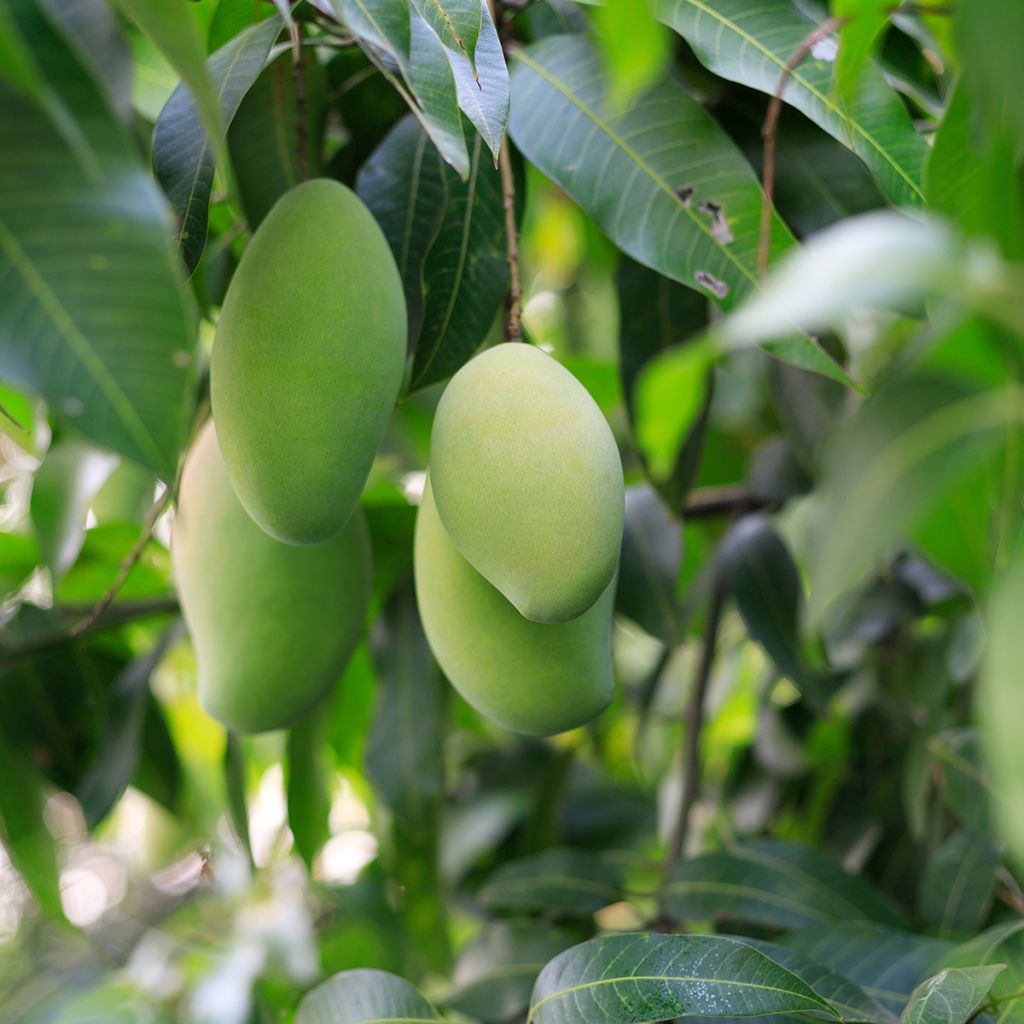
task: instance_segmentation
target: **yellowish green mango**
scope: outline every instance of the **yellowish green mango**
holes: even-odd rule
[[[521,343],[504,343],[478,354],[453,377],[439,403],[431,435],[430,473],[439,515],[458,551],[528,619],[546,623],[566,622],[582,614],[605,593],[617,566],[623,534],[624,504],[623,470],[614,437],[598,406],[572,374],[540,349]]]
[[[225,461],[237,495],[253,519],[276,539],[298,545],[320,543],[341,530],[354,511],[374,457],[382,439],[401,384],[406,351],[407,324],[402,284],[387,241],[369,211],[353,192],[337,182],[321,179],[303,183],[280,198],[258,228],[231,282],[218,323],[211,361],[211,400]]]
[[[199,697],[205,709],[232,730],[247,733],[287,727],[304,716],[329,692],[343,670],[361,634],[371,590],[372,558],[367,526],[361,510],[330,540],[315,546],[294,547],[272,538],[251,519],[234,493],[219,450],[217,434],[212,421],[207,424],[187,457],[172,532],[171,548],[177,589],[196,652],[199,670]]]
[[[547,624],[525,619],[508,600],[462,557],[441,522],[428,482],[417,517],[414,546],[415,584],[420,615],[429,644],[440,667],[458,691],[475,709],[510,730],[533,735],[552,735],[583,725],[601,712],[611,700],[614,688],[610,646],[615,582],[610,582],[594,606],[570,622]]]

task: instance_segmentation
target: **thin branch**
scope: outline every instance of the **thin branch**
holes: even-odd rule
[[[521,323],[522,309],[522,301],[519,260],[518,237],[515,215],[515,185],[510,153],[510,143],[506,133],[499,155],[499,163],[502,186],[507,259],[509,274],[509,289],[506,300],[507,314],[505,332],[505,339],[511,341],[522,341]]]
[[[678,816],[669,842],[663,867],[663,877],[667,879],[685,850],[693,807],[699,794],[701,777],[701,737],[704,719],[704,708],[713,665],[725,599],[725,588],[719,572],[713,566],[710,597],[705,625],[701,657],[686,717],[686,731],[684,755],[682,760],[683,778],[683,791]]]
[[[303,53],[303,29],[300,22],[293,22],[290,30],[292,47],[292,74],[295,92],[296,110],[296,144],[295,148],[296,164],[299,179],[304,182],[309,177],[307,101],[305,83],[305,63]]]
[[[766,274],[770,255],[771,228],[775,175],[775,156],[777,127],[782,107],[782,95],[787,83],[795,71],[819,41],[840,28],[848,19],[844,17],[832,17],[818,26],[805,37],[788,61],[781,75],[775,92],[768,106],[762,130],[764,145],[762,174],[763,188],[758,256],[758,271],[761,278]]]
[[[725,515],[736,515],[774,507],[781,503],[779,499],[759,494],[744,485],[726,485],[720,486],[708,487],[693,491],[689,496],[682,510],[683,517],[689,519],[712,518]]]

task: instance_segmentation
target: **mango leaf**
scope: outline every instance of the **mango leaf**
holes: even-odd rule
[[[488,164],[479,135],[471,144],[471,162],[465,182],[447,172],[448,203],[436,236],[427,255],[423,269],[425,293],[423,318],[414,353],[409,392],[446,379],[459,369],[483,342],[500,309],[507,290],[508,274],[500,174]]]
[[[994,596],[988,621],[989,634],[984,665],[980,677],[976,703],[984,762],[1000,799],[991,804],[998,832],[1006,841],[1017,864],[1024,865],[1024,776],[1021,769],[1024,764],[1019,738],[1015,739],[1011,723],[1018,721],[1022,706],[1019,671],[1022,651],[1022,639],[1017,617],[1024,592],[1024,551],[1018,549]]]
[[[430,26],[448,49],[463,56],[475,67],[475,55],[482,28],[483,14],[489,12],[486,7],[482,10],[478,0],[409,0],[416,10]]]
[[[279,198],[302,180],[297,153],[298,124],[294,69],[290,52],[286,52],[261,71],[239,104],[228,130],[228,147],[243,209],[250,228],[254,231]],[[305,91],[307,120],[305,137],[304,166],[307,177],[318,177],[322,171],[319,160],[326,119],[326,86],[324,69],[313,56],[304,57],[302,74]]]
[[[726,852],[710,853],[680,863],[662,889],[667,911],[682,920],[713,920],[721,918],[750,922],[784,929],[797,928],[826,920],[872,920],[889,925],[899,925],[904,917],[888,900],[861,879],[844,871],[841,866],[819,851],[774,840],[757,840],[740,845]]]
[[[920,917],[943,938],[975,934],[988,916],[994,896],[999,853],[995,843],[990,838],[961,831],[950,836],[933,854],[921,879],[918,904]]]
[[[236,834],[248,858],[250,865],[254,864],[250,836],[246,791],[246,773],[245,752],[241,740],[237,734],[229,731],[226,736],[224,759],[225,787],[229,814]]]
[[[756,286],[761,190],[758,181],[739,151],[697,102],[676,81],[666,80],[649,90],[621,113],[607,110],[606,89],[597,51],[581,36],[553,36],[517,51],[512,77],[513,106],[508,130],[524,155],[572,196],[624,252],[643,264],[706,295],[728,310]],[[783,223],[775,216],[772,229],[772,253],[778,254],[793,243]]]
[[[270,0],[218,0],[207,30],[207,50],[211,53],[216,51],[255,22],[261,22],[272,16],[275,11],[275,4]]]
[[[786,946],[830,967],[858,985],[891,1012],[901,1012],[913,988],[940,968],[955,947],[950,943],[865,922],[851,922],[835,921],[799,929],[790,933],[782,940]]]
[[[980,834],[990,834],[992,830],[991,817],[999,798],[994,788],[986,766],[983,762],[979,733],[973,728],[954,728],[945,730],[928,741],[928,753],[939,780],[941,793],[948,807],[967,827]]]
[[[626,105],[639,93],[662,77],[671,60],[671,37],[654,16],[654,0],[606,0],[595,13],[594,20],[610,87],[612,106]]]
[[[1003,970],[1005,965],[993,965],[967,968],[947,968],[923,982],[914,991],[901,1016],[901,1024],[964,1024],[978,1005],[984,1000],[996,977]]]
[[[60,892],[57,844],[47,828],[43,816],[44,795],[40,776],[28,761],[0,739],[0,771],[5,782],[0,788],[0,823],[8,853],[28,888],[45,912],[54,919],[64,920]]]
[[[832,64],[837,54],[835,40],[825,37],[790,76],[782,97],[840,142],[850,147],[868,166],[886,197],[895,205],[920,204],[923,199],[921,180],[927,145],[914,128],[902,102],[877,69],[866,64],[849,110],[834,101]],[[785,67],[815,26],[787,0],[773,0],[752,6],[744,0],[658,0],[658,17],[685,38],[701,61],[716,74],[773,96]]]
[[[625,496],[625,522],[616,596],[616,608],[650,634],[670,647],[681,641],[684,624],[682,605],[676,588],[683,557],[683,532],[681,522],[672,516],[652,487],[645,485],[635,485],[627,488]]]
[[[993,926],[955,949],[948,956],[942,966],[953,968],[987,966],[1005,962],[1006,967],[997,975],[988,996],[995,1007],[990,1019],[1002,1024],[1018,1024],[1024,1017],[1024,919],[1018,917]]]
[[[298,853],[311,874],[316,855],[329,836],[328,819],[330,808],[330,796],[328,790],[328,766],[326,762],[326,715],[315,711],[288,731],[286,745],[286,785],[289,825]]]
[[[385,971],[369,969],[343,971],[311,990],[301,1001],[295,1019],[295,1024],[384,1024],[388,1022],[403,1022],[407,1024],[431,1024],[442,1020],[430,1004],[409,982]]]
[[[859,84],[865,72],[870,66],[881,35],[889,20],[892,8],[885,0],[833,0],[832,9],[834,15],[846,19],[839,32],[838,51],[835,61],[835,91],[842,106],[848,110],[855,102]]]
[[[804,602],[803,585],[794,559],[767,516],[756,514],[743,517],[728,532],[721,544],[720,555],[724,578],[752,638],[764,648],[782,674],[786,676],[814,703],[820,706],[825,698],[825,681],[807,663],[800,641],[800,623]]]
[[[573,940],[566,934],[547,926],[518,921],[498,921],[484,925],[481,931],[459,954],[453,979],[454,988],[443,1001],[442,1005],[489,1024],[505,1024],[509,1021],[523,1018],[529,1008],[531,994],[538,974],[547,962],[572,944]]]
[[[600,1019],[623,1024],[707,1016],[745,1016],[813,1012],[839,1017],[839,1012],[796,975],[775,963],[754,947],[724,936],[661,935],[652,933],[626,934],[593,939],[562,953],[545,967],[535,985],[529,1019],[534,1024],[575,1024],[579,1021]]]
[[[51,577],[56,584],[74,562],[84,542],[86,517],[91,501],[117,465],[117,457],[75,439],[59,440],[52,445],[34,476],[30,506],[32,521]]]
[[[2,85],[0,92],[0,182],[0,375],[47,398],[56,414],[68,418],[89,440],[120,452],[168,478],[173,475],[189,415],[189,392],[195,332],[194,316],[166,232],[167,208],[151,179],[139,163],[134,144],[111,113],[97,85],[33,4],[19,4],[12,15],[23,38],[31,41],[36,68],[74,116],[81,132],[79,147],[72,149],[29,99]]]
[[[199,113],[193,94],[184,83],[174,91],[161,112],[153,132],[153,162],[156,175],[171,202],[178,219],[177,242],[189,274],[196,268],[206,243],[210,196],[220,135],[211,137]],[[216,52],[208,61],[209,76],[214,85],[220,124],[229,125],[246,93],[260,74],[270,49],[281,30],[281,20],[276,15],[259,25],[252,26]]]
[[[557,849],[507,862],[494,871],[478,893],[479,902],[488,909],[541,912],[555,915],[587,917],[606,906],[622,899],[623,878],[621,868],[608,858],[584,850]]]
[[[424,268],[428,253],[436,237],[447,206],[448,192],[443,165],[424,130],[412,115],[407,115],[389,133],[363,166],[356,183],[357,194],[370,209],[387,238],[403,281],[409,327],[409,345],[415,344],[422,324],[424,297]]]

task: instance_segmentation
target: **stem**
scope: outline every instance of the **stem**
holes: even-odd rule
[[[685,720],[686,728],[684,755],[682,760],[683,776],[683,791],[677,820],[668,847],[663,867],[663,877],[667,880],[676,864],[680,861],[688,838],[691,813],[700,790],[701,748],[700,743],[704,717],[704,707],[712,669],[725,599],[725,588],[718,569],[713,567],[710,598],[705,625],[701,658]]]
[[[307,101],[305,85],[302,27],[301,22],[293,22],[291,29],[292,55],[292,75],[295,89],[296,111],[296,145],[295,152],[298,177],[302,182],[309,178],[308,145]]]
[[[505,338],[509,341],[522,341],[521,323],[522,305],[517,227],[515,217],[515,186],[510,154],[510,143],[506,133],[499,155],[499,164],[502,186],[507,259],[509,274],[509,289],[506,301],[507,311]]]
[[[782,107],[782,95],[788,81],[794,72],[819,41],[830,33],[839,29],[849,19],[844,17],[832,17],[810,32],[800,44],[787,63],[781,75],[775,92],[768,106],[762,130],[764,143],[762,175],[763,179],[763,189],[758,256],[758,275],[764,277],[767,271],[770,253],[771,221],[775,176],[775,157],[777,126]]]

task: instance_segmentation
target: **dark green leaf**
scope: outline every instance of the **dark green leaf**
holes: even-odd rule
[[[622,898],[623,881],[621,868],[611,860],[594,853],[580,850],[556,849],[505,863],[490,876],[478,894],[480,903],[490,909],[539,912],[552,915],[587,916]]]
[[[644,933],[614,935],[592,940],[564,952],[549,963],[539,977],[533,993],[530,1020],[536,1024],[577,1024],[581,1021],[598,1019],[624,1024],[706,1016],[749,1016],[807,1012],[816,1012],[838,1017],[838,1012],[801,979],[749,945],[723,936],[664,935]]]
[[[207,50],[212,53],[219,49],[249,26],[257,22],[262,22],[273,15],[275,5],[269,0],[218,0],[210,22],[207,37]]]
[[[479,0],[410,0],[413,6],[432,28],[447,48],[467,58],[472,65],[474,61],[482,24],[482,14]]]
[[[328,818],[330,810],[330,797],[327,787],[326,741],[325,736],[326,716],[318,709],[288,731],[286,749],[288,820],[297,851],[311,873],[317,853],[329,835]]]
[[[921,176],[927,145],[914,128],[899,96],[887,85],[879,71],[866,65],[850,110],[830,99],[833,88],[832,61],[837,53],[834,40],[826,37],[789,77],[783,98],[864,160],[887,197],[895,206],[922,202]],[[773,96],[784,70],[815,24],[802,16],[789,0],[776,0],[752,5],[742,0],[658,0],[659,17],[688,41],[701,61],[716,74]]]
[[[364,969],[347,971],[337,974],[308,993],[300,1003],[294,1024],[398,1024],[433,1024],[441,1019],[429,1002],[408,982],[385,971]]]
[[[150,691],[147,697],[144,718],[140,758],[131,784],[174,813],[178,813],[182,784],[182,766],[161,705]]]
[[[894,926],[903,921],[900,911],[862,879],[847,873],[841,866],[817,850],[772,840],[757,840],[738,846],[728,852],[704,854],[679,864],[662,891],[668,911],[680,919],[703,921],[723,918],[757,923],[784,929],[801,927],[826,920],[871,920]]]
[[[914,991],[901,1016],[901,1024],[963,1024],[986,996],[996,977],[1003,969],[1005,965],[994,965],[963,968],[947,968],[923,982]]]
[[[167,207],[139,162],[133,143],[112,115],[94,81],[32,4],[19,4],[14,16],[24,38],[32,40],[37,68],[75,117],[80,140],[73,150],[28,99],[0,85],[0,241],[0,374],[45,396],[57,414],[67,417],[89,439],[127,455],[168,478],[172,477],[189,413],[188,393],[195,332],[193,316],[166,232]]]
[[[988,834],[991,830],[991,810],[996,802],[996,795],[989,774],[982,762],[978,732],[969,728],[952,728],[932,737],[928,744],[928,750],[939,779],[940,789],[948,806],[970,829],[980,834]]]
[[[943,938],[974,934],[985,921],[991,908],[996,884],[995,872],[999,864],[998,850],[991,839],[966,832],[958,832],[950,836],[933,854],[921,879],[918,905],[921,918]]]
[[[155,172],[178,217],[177,241],[189,273],[196,268],[206,243],[210,197],[216,161],[217,150],[198,111],[192,92],[183,84],[177,87],[160,114],[153,133],[153,159]],[[215,53],[208,62],[209,76],[214,85],[220,120],[225,127],[230,124],[243,98],[261,71],[270,49],[281,29],[280,19],[276,16],[246,30]]]
[[[994,1018],[1000,1024],[1019,1024],[1024,1018],[1024,920],[1018,917],[994,926],[952,951],[943,963],[943,967],[960,968],[1006,963],[1006,968],[998,974],[988,995],[998,1008]]]

